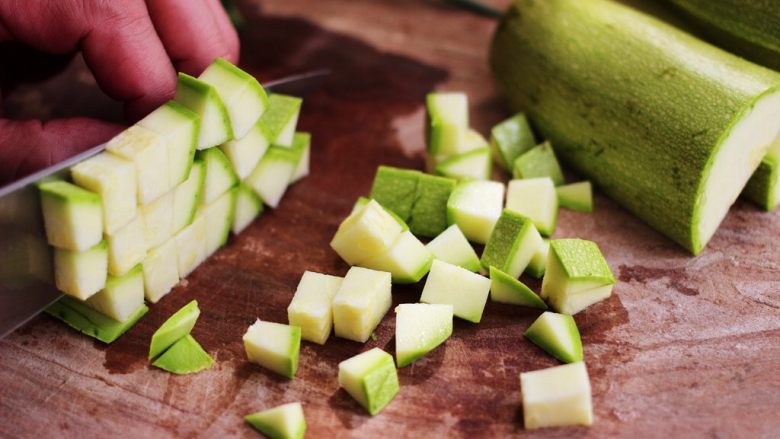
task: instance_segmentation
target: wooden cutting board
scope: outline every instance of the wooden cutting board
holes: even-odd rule
[[[300,369],[294,381],[284,380],[246,361],[240,337],[256,318],[286,322],[286,306],[304,269],[343,275],[347,269],[327,244],[357,196],[367,194],[377,164],[422,168],[424,94],[433,89],[464,89],[471,96],[472,124],[483,133],[507,115],[486,68],[486,50],[495,23],[428,1],[271,0],[262,2],[264,17],[258,15],[260,5],[244,4],[249,20],[242,47],[242,65],[263,80],[325,65],[334,71],[326,86],[306,100],[299,128],[313,133],[312,175],[290,189],[279,209],[268,212],[183,281],[134,328],[108,348],[43,315],[0,342],[0,437],[258,437],[241,420],[248,413],[291,401],[303,402],[311,437],[493,437],[524,434],[517,374],[558,364],[520,335],[539,313],[534,310],[488,303],[482,323],[476,325],[456,320],[452,339],[423,359],[399,371],[401,392],[379,416],[369,417],[337,384],[337,362],[377,345],[393,353],[394,317],[389,313],[377,330],[377,340],[363,344],[331,338],[325,346],[302,344]],[[776,437],[780,422],[780,253],[775,242],[780,233],[780,215],[763,213],[745,202],[738,202],[704,253],[695,259],[599,194],[593,215],[562,210],[556,237],[580,237],[598,242],[619,281],[611,298],[577,315],[592,383],[595,424],[589,428],[547,429],[528,436],[573,437]],[[190,376],[175,376],[150,367],[146,359],[150,335],[170,314],[194,298],[203,310],[193,334],[217,361],[213,369]],[[70,111],[93,112],[107,104],[95,98],[73,111],[63,90],[57,115]],[[418,301],[421,285],[394,288],[394,304]],[[8,115],[36,105],[35,95],[14,99]]]

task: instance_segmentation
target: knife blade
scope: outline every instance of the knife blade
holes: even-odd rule
[[[101,144],[8,185],[0,188],[0,338],[4,337],[25,323],[61,297],[61,293],[54,287],[53,274],[52,251],[46,239],[36,184],[50,179],[67,178],[69,168],[78,163],[103,151],[106,144]],[[304,96],[320,87],[330,71],[326,69],[317,69],[267,82],[263,87],[268,91],[299,96]]]

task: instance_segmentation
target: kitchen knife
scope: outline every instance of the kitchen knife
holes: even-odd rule
[[[47,242],[42,220],[37,184],[48,179],[67,178],[70,167],[104,150],[106,144],[101,144],[59,163],[0,188],[0,339],[10,333],[60,298],[62,294],[54,287],[53,276],[52,252]],[[267,82],[263,85],[267,91],[299,96],[303,96],[321,86],[329,71],[325,69],[318,69]]]

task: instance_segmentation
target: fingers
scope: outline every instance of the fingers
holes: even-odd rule
[[[125,127],[97,120],[84,118],[71,118],[42,123],[38,120],[14,121],[0,118],[0,186],[65,159],[85,150],[107,141]]]
[[[211,0],[147,0],[147,6],[156,30],[177,70],[196,76],[200,74],[215,58],[222,57],[235,62],[238,57],[238,37],[221,5]]]
[[[0,4],[0,21],[2,28],[0,35],[28,44],[40,50],[51,53],[69,53],[81,48],[85,59],[100,86],[109,96],[126,102],[126,112],[132,120],[139,118],[174,95],[176,78],[173,66],[155,30],[143,0],[110,1],[106,0],[3,0]]]

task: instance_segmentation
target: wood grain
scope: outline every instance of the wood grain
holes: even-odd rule
[[[401,393],[380,415],[371,418],[341,389],[336,380],[338,361],[377,345],[393,353],[394,317],[388,314],[377,331],[377,339],[365,345],[333,338],[323,347],[304,342],[297,379],[287,381],[246,362],[240,336],[255,318],[286,322],[285,309],[304,269],[342,275],[348,270],[327,244],[357,196],[367,193],[377,164],[422,168],[423,96],[430,89],[461,89],[471,96],[473,125],[483,132],[506,115],[492,84],[484,56],[494,23],[430,1],[271,0],[259,7],[245,3],[251,26],[242,36],[242,65],[262,79],[327,65],[334,73],[324,88],[305,101],[300,127],[313,133],[312,175],[290,189],[279,209],[267,213],[200,267],[150,311],[138,325],[108,348],[43,315],[0,342],[0,436],[17,437],[257,437],[241,420],[244,414],[290,401],[303,402],[311,437],[492,437],[524,434],[517,374],[557,364],[520,335],[539,312],[490,303],[479,326],[457,320],[452,338],[442,347],[400,372]],[[780,215],[763,213],[746,203],[738,202],[704,253],[695,259],[599,194],[594,214],[561,211],[556,237],[580,237],[597,241],[619,280],[611,298],[577,315],[592,383],[596,423],[590,428],[550,429],[526,434],[535,437],[776,437],[780,422],[780,274],[780,254],[774,242],[780,231]],[[203,311],[193,334],[216,359],[215,368],[192,376],[174,376],[150,367],[145,359],[150,335],[169,315],[195,297]],[[394,288],[394,303],[417,301],[422,285]],[[17,97],[6,113],[20,112],[26,101]]]

